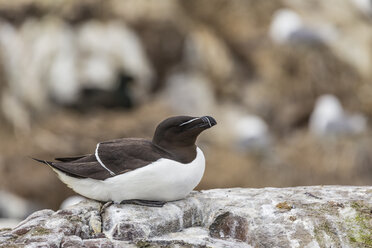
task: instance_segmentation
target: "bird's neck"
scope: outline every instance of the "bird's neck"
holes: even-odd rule
[[[197,153],[195,144],[184,146],[177,146],[166,144],[161,144],[155,143],[155,145],[166,151],[168,153],[176,160],[182,163],[189,163],[193,161],[196,157]]]

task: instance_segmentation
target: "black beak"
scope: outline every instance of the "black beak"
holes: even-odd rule
[[[209,128],[217,124],[216,120],[213,117],[209,116],[205,116],[198,118],[194,118],[185,122],[180,124],[179,126],[185,126],[186,129],[202,128]]]
[[[209,116],[204,116],[199,118],[203,121],[203,123],[209,126],[210,127],[211,127],[217,124],[216,120],[213,117]]]

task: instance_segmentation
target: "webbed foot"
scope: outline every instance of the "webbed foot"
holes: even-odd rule
[[[113,204],[115,203],[112,201],[107,201],[109,202],[105,202],[102,206],[100,210],[100,215],[102,215],[102,214],[106,208],[107,208]]]
[[[154,207],[163,207],[166,202],[164,201],[159,201],[143,200],[139,200],[135,199],[133,200],[124,200],[119,203],[122,204],[131,204],[143,206]]]

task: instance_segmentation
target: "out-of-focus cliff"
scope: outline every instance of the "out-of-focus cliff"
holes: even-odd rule
[[[372,144],[369,120],[372,114],[372,51],[372,8],[368,2],[352,0],[338,1],[255,1],[197,0],[128,1],[111,0],[57,1],[35,0],[10,1],[0,0],[0,187],[43,205],[56,208],[62,200],[71,193],[48,168],[35,164],[28,156],[50,159],[54,157],[92,152],[98,141],[122,137],[151,137],[157,123],[168,116],[178,114],[214,116],[219,124],[199,138],[199,146],[204,150],[207,160],[207,170],[199,188],[285,186],[324,184],[344,184],[363,185],[372,183]]]

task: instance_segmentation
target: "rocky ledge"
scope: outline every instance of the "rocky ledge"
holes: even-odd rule
[[[278,188],[246,189],[248,188],[217,189],[191,193],[186,199],[168,203],[161,208],[114,204],[100,212],[102,204],[91,200],[84,201],[67,209],[58,211],[44,210],[33,213],[15,228],[0,230],[0,247],[372,247],[372,187],[330,186],[312,186],[310,187]]]

